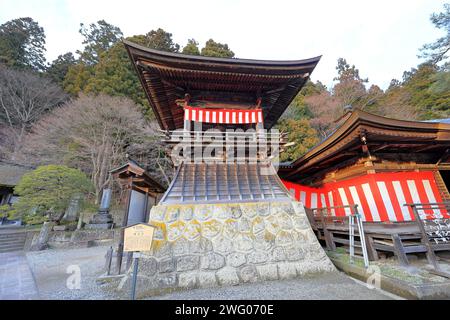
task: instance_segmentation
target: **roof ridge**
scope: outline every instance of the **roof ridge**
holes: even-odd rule
[[[4,159],[0,159],[0,164],[3,164],[15,166],[27,168],[31,169],[35,169],[36,167],[37,166],[28,165],[15,162],[12,162]]]
[[[303,63],[313,62],[317,61],[321,59],[322,55],[317,56],[305,59],[285,60],[275,60],[259,59],[237,58],[212,57],[206,56],[196,55],[192,55],[175,52],[170,52],[159,50],[154,49],[141,45],[131,41],[125,39],[121,41],[127,46],[150,53],[162,56],[177,58],[184,58],[188,60],[199,61],[204,61],[208,60],[216,62],[236,63],[261,64],[274,64],[283,65],[290,64],[294,65],[300,63],[305,64]]]

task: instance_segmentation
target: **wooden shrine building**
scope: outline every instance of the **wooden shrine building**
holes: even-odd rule
[[[364,226],[369,259],[374,260],[378,259],[379,254],[394,253],[403,265],[408,265],[407,253],[426,253],[429,260],[438,271],[439,267],[434,252],[450,250],[450,194],[450,123],[395,120],[375,115],[359,110],[355,110],[344,117],[345,121],[327,138],[291,164],[280,168],[279,173],[285,185],[306,208],[309,213],[310,222],[318,238],[324,241],[329,249],[334,250],[337,245],[349,246],[349,229],[346,217],[350,215],[360,215]]]
[[[148,284],[148,293],[153,294],[169,289],[202,288],[259,281],[293,278],[304,274],[333,271],[334,267],[311,230],[304,207],[293,199],[279,177],[273,164],[279,150],[286,142],[284,136],[271,129],[304,85],[321,58],[291,61],[272,61],[203,57],[157,51],[124,41],[126,48],[161,128],[161,138],[168,146],[176,168],[174,178],[158,204],[151,208],[148,223],[156,228],[153,241],[154,247],[141,258],[143,263],[158,271],[142,274],[142,282]],[[176,268],[168,268],[167,257],[176,264]]]
[[[288,188],[295,190],[296,198],[303,202],[307,208],[318,208],[358,204],[365,220],[369,222],[404,221],[412,220],[412,212],[403,204],[414,203],[435,203],[450,199],[448,189],[450,185],[450,124],[433,122],[406,121],[386,118],[358,110],[349,114],[345,122],[326,139],[288,166],[279,169],[279,173]]]
[[[133,160],[129,159],[128,162],[121,166],[110,171],[110,172],[114,179],[120,183],[126,192],[125,199],[125,209],[123,225],[131,225],[136,223],[148,221],[150,210],[152,206],[157,204],[162,195],[165,191],[165,189],[161,184],[151,177],[145,169]]]
[[[270,161],[271,153],[251,152],[252,148],[264,141],[281,143],[285,143],[283,136],[268,136],[264,130],[271,129],[306,82],[319,61],[320,57],[310,59],[293,61],[270,61],[205,57],[163,52],[143,47],[124,40],[127,50],[152,108],[168,144],[177,145],[182,138],[185,143],[183,148],[184,156],[177,165],[177,169],[174,179],[161,200],[160,204],[193,203],[214,203],[268,201],[276,199],[290,199],[289,194],[281,182]],[[228,146],[217,147],[205,156],[206,139],[228,143]],[[194,147],[199,147],[203,157],[200,162],[194,158]],[[207,138],[202,141],[196,139],[205,132],[209,132]],[[242,148],[243,152],[228,149],[230,143],[236,149]]]

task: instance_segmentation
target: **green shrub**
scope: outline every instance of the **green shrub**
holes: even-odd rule
[[[9,213],[9,218],[22,218],[26,224],[35,224],[50,220],[58,222],[61,220],[73,197],[81,195],[81,200],[93,190],[92,184],[86,175],[79,170],[60,165],[39,166],[37,169],[24,175],[14,190],[19,197],[18,201],[14,203]]]

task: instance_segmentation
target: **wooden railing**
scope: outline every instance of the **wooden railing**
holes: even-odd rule
[[[427,252],[427,259],[433,266],[437,273],[446,277],[450,277],[449,273],[443,272],[437,261],[435,253],[436,246],[446,246],[450,251],[450,218],[444,218],[443,212],[447,215],[450,211],[450,202],[444,202],[440,203],[428,203],[406,204],[404,205],[411,208],[416,222],[420,230],[422,243],[426,246]]]

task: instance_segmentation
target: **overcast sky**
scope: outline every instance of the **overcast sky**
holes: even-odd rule
[[[226,0],[176,0],[38,0],[0,0],[0,24],[15,18],[30,16],[45,29],[47,40],[47,58],[51,61],[60,54],[82,48],[81,37],[78,33],[80,21],[87,24],[102,19],[121,28],[125,36],[141,34],[160,27],[173,34],[174,40],[182,46],[186,44],[188,38],[194,38],[202,44],[210,38],[228,44],[239,58],[286,60],[307,58],[322,55],[322,59],[312,76],[313,81],[319,80],[328,86],[332,85],[337,58],[344,57],[359,68],[362,76],[385,89],[392,78],[400,79],[404,71],[416,66],[421,60],[417,58],[418,50],[424,43],[432,42],[442,35],[442,31],[434,28],[429,19],[431,13],[442,11],[443,5],[450,0],[342,0],[338,1],[326,0],[291,1],[283,0],[256,0],[252,1]]]

